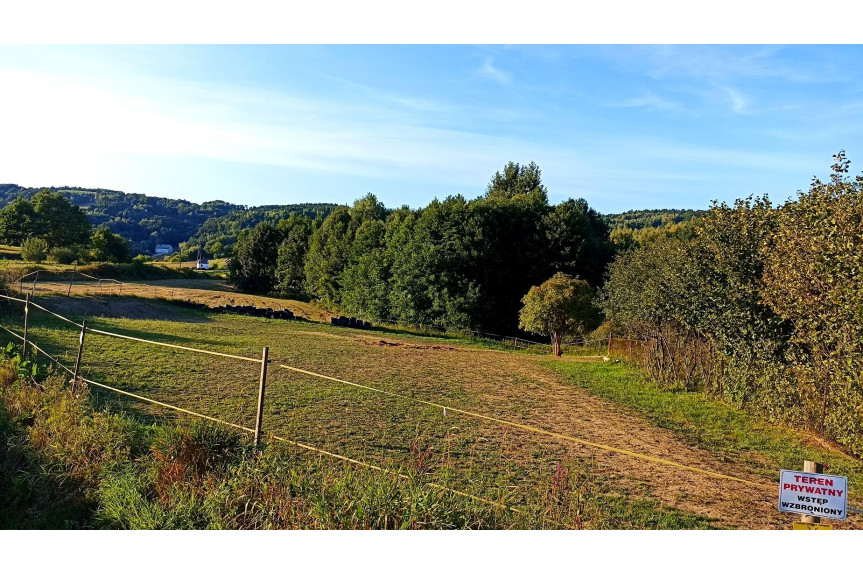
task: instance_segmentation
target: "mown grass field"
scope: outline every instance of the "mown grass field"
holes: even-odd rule
[[[517,429],[282,369],[282,364],[458,408],[676,459],[689,457],[688,446],[703,451],[701,465],[767,481],[783,466],[804,456],[829,462],[834,471],[847,471],[858,491],[863,470],[858,461],[828,448],[815,446],[798,435],[758,423],[731,409],[648,387],[623,366],[508,352],[449,337],[431,337],[391,331],[361,331],[302,321],[280,321],[188,311],[163,303],[117,298],[147,311],[141,319],[87,318],[92,328],[259,359],[264,344],[271,348],[264,426],[265,432],[432,482],[529,512],[587,528],[699,528],[747,526],[745,508],[739,517],[713,512],[717,495],[696,478],[673,472],[657,483],[635,461]],[[259,365],[88,334],[83,363],[87,378],[240,425],[253,428]],[[78,336],[76,329],[40,312],[31,315],[30,334],[45,350],[71,365]],[[92,393],[105,406],[145,420],[186,419],[166,409],[94,389]],[[562,476],[572,488],[565,511],[556,507]],[[757,526],[781,527],[783,518],[765,511]],[[69,307],[69,298],[38,298],[50,309]],[[310,452],[306,456],[339,467],[348,465]],[[3,325],[14,323],[8,314]]]

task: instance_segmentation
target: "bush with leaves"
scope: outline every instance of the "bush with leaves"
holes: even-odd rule
[[[705,390],[767,416],[770,420],[814,430],[847,446],[856,453],[863,453],[863,308],[863,198],[863,178],[848,178],[848,160],[841,151],[837,156],[829,183],[815,179],[809,189],[777,210],[764,198],[739,200],[732,206],[717,204],[694,225],[694,238],[661,240],[621,254],[611,266],[601,302],[608,319],[625,328],[630,335],[646,339],[644,365],[656,380]]]
[[[530,332],[551,337],[552,353],[559,357],[562,352],[561,346],[564,338],[583,336],[598,325],[599,313],[593,303],[594,291],[586,281],[559,272],[539,286],[532,287],[522,300],[524,305],[519,314],[519,327]]]
[[[765,266],[762,297],[776,312],[793,324],[793,346],[788,355],[807,426],[836,439],[863,454],[863,289],[863,177],[848,178],[849,163],[843,151],[836,155],[830,182],[814,179],[809,190],[801,193],[778,212],[778,230],[763,247]]]
[[[67,265],[79,260],[80,256],[79,250],[75,248],[61,247],[57,247],[50,250],[48,254],[48,260],[61,264]]]
[[[23,260],[39,263],[46,260],[48,249],[48,244],[43,238],[28,238],[21,244],[21,256]]]

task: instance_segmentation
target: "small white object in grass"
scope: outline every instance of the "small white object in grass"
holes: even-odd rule
[[[604,356],[603,359],[604,362],[609,362],[610,360],[611,359],[607,356]]]
[[[445,418],[446,414],[446,407],[444,407],[443,410],[443,415]]]

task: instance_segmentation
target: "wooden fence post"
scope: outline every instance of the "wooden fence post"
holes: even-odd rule
[[[74,384],[78,380],[81,361],[87,324],[87,320],[82,320],[82,328],[79,337],[79,343],[73,374],[73,378],[72,383]]]
[[[259,389],[259,396],[257,406],[256,421],[254,441],[254,445],[255,449],[259,449],[262,426],[262,420],[267,371],[269,347],[263,347],[261,366]]]
[[[75,269],[74,267],[71,273],[69,287],[67,293],[67,297],[71,295],[71,292],[75,274],[75,270],[77,269],[77,260],[75,263]]]
[[[25,358],[27,353],[28,337],[28,322],[30,302],[30,294],[25,294],[24,313],[23,335],[23,339],[22,358]]]
[[[35,296],[35,290],[39,275],[39,271],[37,271],[35,275],[31,292],[32,295]]]
[[[812,461],[804,461],[804,467],[803,471],[806,473],[823,473],[823,465]],[[801,517],[801,523],[813,524],[820,523],[820,518],[818,517],[802,514]]]

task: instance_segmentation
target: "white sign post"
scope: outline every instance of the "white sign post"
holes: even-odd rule
[[[780,479],[779,506],[780,511],[833,519],[845,520],[847,511],[847,477],[785,470],[781,470]]]

